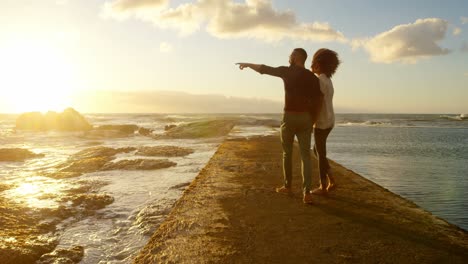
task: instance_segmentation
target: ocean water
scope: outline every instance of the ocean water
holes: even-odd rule
[[[423,208],[444,219],[468,231],[468,120],[455,115],[367,115],[343,114],[337,116],[337,126],[330,135],[328,143],[328,151],[329,157],[337,162],[388,189],[414,202]]]
[[[185,139],[156,139],[139,135],[120,138],[86,139],[81,132],[70,133],[48,132],[28,132],[14,131],[16,115],[0,115],[0,144],[2,148],[19,147],[45,154],[45,158],[33,159],[22,162],[0,162],[0,183],[12,186],[9,190],[0,192],[0,196],[13,200],[23,207],[32,209],[68,206],[62,199],[68,190],[92,183],[94,193],[106,194],[114,198],[114,202],[93,213],[72,217],[61,222],[53,235],[59,241],[58,248],[65,248],[75,245],[83,246],[86,253],[81,263],[129,263],[163,220],[183,191],[179,186],[189,183],[204,166],[225,138],[277,134],[281,118],[280,114],[205,115],[161,114],[86,114],[86,118],[95,126],[110,124],[135,124],[141,127],[153,129],[155,133],[163,133],[165,125],[173,124],[177,125],[198,121],[215,119],[236,121],[236,125],[229,135],[206,139],[195,138]],[[468,230],[468,136],[468,120],[456,115],[395,115],[373,114],[338,114],[336,127],[329,136],[328,155],[332,159],[390,190],[410,200],[439,217]],[[184,157],[167,158],[177,163],[175,167],[153,171],[111,171],[88,173],[78,177],[65,179],[54,179],[41,176],[39,172],[66,160],[72,154],[90,147],[90,145],[108,146],[112,148],[168,145],[192,148],[194,153]],[[118,154],[117,159],[135,159],[135,153]]]

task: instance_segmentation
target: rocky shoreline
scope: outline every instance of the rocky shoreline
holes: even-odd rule
[[[159,170],[179,165],[171,160],[193,154],[195,150],[190,148],[156,143],[161,139],[184,139],[217,138],[226,136],[236,123],[232,120],[207,120],[190,122],[179,124],[167,124],[164,131],[157,133],[153,130],[132,124],[108,124],[92,125],[87,119],[71,107],[61,113],[49,112],[45,114],[39,113],[25,113],[16,118],[16,127],[11,130],[13,134],[21,136],[25,133],[46,137],[49,133],[63,133],[79,140],[89,141],[81,149],[64,160],[50,162],[49,156],[38,149],[28,149],[28,145],[20,145],[22,148],[0,148],[0,162],[11,163],[15,167],[20,167],[24,164],[41,164],[31,171],[27,166],[17,171],[18,175],[24,172],[31,179],[0,183],[0,192],[0,263],[79,263],[83,257],[86,249],[80,244],[71,244],[66,248],[58,246],[63,226],[99,214],[98,210],[102,209],[115,202],[113,197],[99,189],[110,183],[99,180],[83,180],[80,176],[90,173],[113,171],[146,171]],[[135,221],[146,232],[152,232],[167,213],[165,208],[160,210],[147,210],[138,214]],[[133,146],[114,147],[104,146],[112,143],[113,139],[133,138],[144,137],[155,141],[156,146],[149,144]],[[60,190],[45,192],[37,186],[45,182],[54,189],[56,185]],[[179,183],[169,189],[181,192],[189,184]],[[50,202],[53,206],[37,207],[29,202]]]
[[[57,225],[68,219],[75,219],[74,221],[93,215],[99,210],[114,202],[114,198],[106,193],[101,193],[98,189],[108,183],[98,181],[76,180],[72,179],[84,174],[98,171],[121,170],[157,170],[178,165],[168,159],[154,158],[158,157],[183,157],[195,152],[189,148],[170,146],[153,146],[114,148],[101,146],[96,146],[84,149],[72,155],[65,161],[44,171],[37,171],[36,174],[45,177],[58,180],[63,179],[71,179],[70,187],[61,191],[60,195],[52,194],[48,197],[41,197],[54,200],[60,206],[47,208],[31,208],[19,202],[0,196],[0,258],[0,263],[79,263],[84,254],[84,248],[79,245],[74,245],[69,248],[55,248],[58,244]],[[11,149],[0,149],[0,161],[22,162],[33,158],[40,159],[46,155],[34,153],[26,149],[9,148]],[[19,186],[0,183],[0,192],[7,192]],[[134,159],[122,159],[115,161],[117,155],[123,153],[136,155]],[[174,186],[179,189],[185,186]]]
[[[300,170],[296,149],[294,157],[295,165],[294,194],[291,198],[274,193],[274,187],[281,184],[281,147],[277,137],[259,137],[248,139],[231,139],[225,141],[176,204],[171,212],[136,258],[133,263],[307,263],[315,262],[342,263],[466,263],[468,259],[468,233],[422,209],[413,203],[387,190],[338,164],[331,162],[339,188],[327,197],[317,197],[313,205],[302,205],[300,190],[301,181],[297,174]],[[314,173],[315,185],[318,178]]]

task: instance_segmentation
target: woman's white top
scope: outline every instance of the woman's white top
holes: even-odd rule
[[[316,128],[323,129],[333,128],[335,124],[335,117],[333,105],[333,101],[334,89],[333,84],[330,78],[329,78],[324,74],[320,74],[318,77],[320,81],[320,87],[321,91],[324,96],[323,104],[320,110],[317,121],[315,125]]]

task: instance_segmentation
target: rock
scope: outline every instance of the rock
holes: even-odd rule
[[[131,147],[121,148],[116,148],[118,149],[108,147],[100,146],[95,146],[97,147],[93,147],[87,148],[72,155],[71,159],[84,159],[100,157],[111,157],[116,155],[117,154],[122,153],[126,153],[137,150],[136,149],[136,148]]]
[[[44,157],[46,155],[42,154],[37,154],[30,151],[26,149],[16,148],[3,148],[5,149],[0,149],[0,162],[3,161],[12,161],[14,162],[23,161],[27,159]]]
[[[42,208],[40,209],[40,213],[42,216],[51,217],[55,217],[61,219],[66,219],[70,217],[75,214],[76,214],[77,211],[73,209],[63,205],[58,206],[60,207],[54,208]]]
[[[42,255],[51,251],[56,247],[57,241],[47,235],[52,228],[45,228],[39,224],[44,217],[36,211],[28,209],[13,201],[8,200],[0,195],[0,238],[1,242],[0,247],[0,263],[35,263]]]
[[[53,250],[57,243],[49,243],[51,244],[42,243],[35,241],[32,237],[26,241],[20,241],[19,245],[13,246],[8,245],[5,247],[0,247],[0,263],[14,263],[29,264],[33,264],[44,254]]]
[[[114,200],[114,198],[106,194],[82,194],[75,197],[72,201],[73,205],[76,206],[82,206],[87,210],[96,210],[104,208],[107,205],[111,204]]]
[[[138,130],[138,132],[139,134],[144,136],[148,136],[152,135],[153,130],[141,127]]]
[[[19,116],[16,121],[16,129],[19,130],[46,131],[50,130],[67,131],[86,131],[92,129],[92,127],[84,117],[72,108],[66,108],[62,113],[58,113],[50,111],[44,115],[38,112],[34,112],[24,113]]]
[[[79,219],[84,216],[91,215],[97,210],[101,209],[113,202],[113,198],[106,194],[86,193],[90,191],[95,191],[105,183],[98,181],[76,181],[80,186],[74,185],[68,192],[64,192],[60,198],[61,205],[57,207],[37,208],[32,208],[25,204],[16,202],[18,201],[8,199],[4,196],[0,195],[0,263],[19,263],[23,264],[34,263],[79,263],[83,256],[83,248],[76,246],[69,248],[56,248],[58,243],[59,235],[55,227],[64,220],[72,217]],[[10,186],[3,187],[1,183],[0,188],[6,189]]]
[[[131,125],[103,125],[96,128],[96,130],[114,130],[119,131],[126,134],[132,134],[136,131],[137,131],[139,127],[137,125],[133,125],[133,124]]]
[[[103,125],[98,127],[97,127],[90,131],[88,131],[85,135],[86,138],[112,138],[127,137],[134,134],[140,128],[136,125]]]
[[[77,131],[90,130],[92,127],[85,118],[72,108],[66,108],[62,113],[58,114],[57,124],[58,128],[58,130],[63,131]]]
[[[24,113],[19,116],[16,121],[16,129],[29,130],[39,131],[46,130],[45,125],[45,120],[44,115],[43,115],[39,112],[30,112],[28,113]]]
[[[116,154],[122,153],[126,153],[137,150],[132,147],[119,148],[118,149],[100,146],[85,149],[74,154],[67,160],[55,167],[56,171],[52,172],[48,171],[41,173],[45,176],[59,179],[75,177],[82,175],[84,173],[88,173],[106,170],[152,170],[170,167],[176,165],[176,163],[165,160],[146,159],[126,160],[122,160],[115,163],[111,162],[115,157]],[[159,154],[167,153],[167,155],[172,156],[181,155],[192,151],[188,149],[173,147],[170,149],[159,149]],[[149,149],[145,150],[150,154],[156,155],[156,150]]]
[[[0,184],[0,192],[2,192],[6,190],[10,189],[10,185],[5,184],[1,183]]]
[[[87,142],[83,145],[88,146],[95,146],[104,144],[104,142],[100,141],[89,141],[91,142]]]
[[[135,159],[133,160],[121,160],[117,162],[110,162],[103,166],[102,170],[153,170],[171,167],[177,165],[177,164],[166,159]]]
[[[59,115],[58,113],[53,111],[50,111],[46,113],[44,117],[44,121],[45,129],[43,130],[51,130],[46,128],[57,129],[59,126]]]
[[[140,211],[136,216],[134,221],[132,225],[138,227],[139,232],[145,235],[149,235],[153,234],[156,229],[164,220],[172,208],[174,201],[165,199],[157,203],[159,204],[152,204],[147,206]]]
[[[82,180],[78,181],[75,181],[72,188],[63,191],[68,194],[73,195],[91,192],[95,192],[96,191],[103,186],[107,185],[108,183],[104,181],[92,180]]]
[[[92,130],[87,132],[84,136],[86,138],[114,138],[127,137],[134,134],[139,128],[138,126],[134,125],[102,125]]]
[[[170,124],[172,125],[166,125],[164,128],[165,131],[167,131],[173,128],[177,127],[177,125]]]
[[[50,264],[54,263],[67,264],[79,263],[82,259],[84,255],[84,248],[81,246],[74,246],[70,248],[59,248],[54,250],[53,252],[45,254],[39,259],[37,263],[40,264]]]
[[[235,122],[231,120],[211,120],[209,121],[202,121],[185,124],[172,128],[168,130],[162,135],[157,135],[153,137],[157,139],[164,138],[205,138],[225,136],[231,131],[235,124]]]
[[[191,150],[193,149],[174,146],[154,146],[150,147],[140,147],[136,153],[136,155],[147,156],[153,156],[172,157],[179,157],[186,156],[193,153],[195,151]]]
[[[102,167],[111,160],[113,159],[109,157],[93,157],[91,158],[87,158],[64,163],[57,166],[58,169],[59,167],[59,172],[82,173],[88,173],[97,171],[101,170]]]
[[[46,172],[42,173],[43,176],[52,178],[57,179],[61,179],[72,178],[77,177],[82,175],[84,173],[78,172],[74,172],[60,171],[57,171],[53,172]]]

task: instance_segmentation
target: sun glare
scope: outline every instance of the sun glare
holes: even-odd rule
[[[18,183],[17,187],[9,190],[5,192],[5,196],[18,203],[23,203],[31,207],[38,208],[45,208],[56,207],[58,204],[57,200],[59,200],[63,189],[67,187],[67,185],[58,180],[54,180],[49,178],[39,176],[24,178],[21,183]]]
[[[0,45],[0,71],[3,75],[0,79],[0,87],[1,95],[6,101],[11,112],[39,111],[44,112],[49,110],[60,111],[69,106],[71,99],[70,97],[76,83],[74,79],[74,73],[72,65],[67,60],[67,56],[58,48],[46,41],[23,41],[13,41],[5,45]]]
[[[41,191],[40,190],[39,186],[31,183],[23,183],[25,184],[21,184],[16,190],[16,192],[20,195],[24,196],[27,195],[36,194]]]

